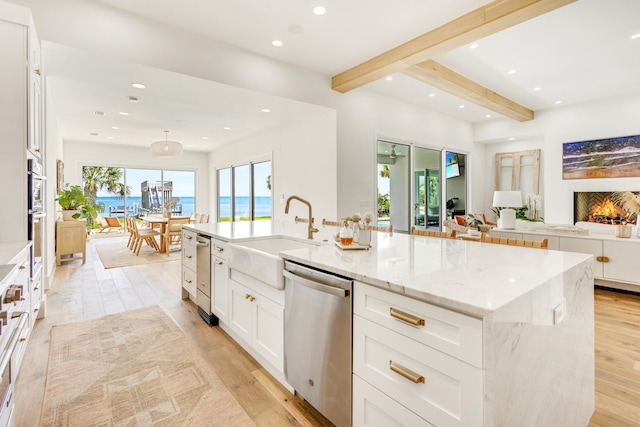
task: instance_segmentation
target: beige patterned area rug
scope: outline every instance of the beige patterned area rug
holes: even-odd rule
[[[154,306],[80,322],[54,326],[52,330],[45,394],[40,425],[46,427],[79,426],[83,427],[202,426],[255,426],[251,420],[214,372],[204,361],[187,337],[159,306]]]
[[[120,240],[120,243],[100,243],[95,246],[101,261],[106,269],[136,265],[179,260],[181,257],[181,252],[175,249],[171,250],[169,256],[165,253],[159,253],[154,249],[144,243],[138,256],[126,247],[126,240]]]

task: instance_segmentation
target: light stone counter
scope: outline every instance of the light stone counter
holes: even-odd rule
[[[287,259],[350,277],[368,284],[474,316],[482,319],[483,423],[484,427],[503,426],[535,427],[544,426],[585,427],[594,412],[594,321],[592,255],[464,241],[393,234],[375,233],[372,250],[343,251],[332,245],[309,249],[302,249],[280,252],[281,256]]]
[[[371,250],[341,250],[331,242],[315,247],[279,252],[282,258],[353,278],[364,283],[482,319],[483,425],[487,427],[500,426],[567,426],[582,427],[588,424],[594,409],[594,352],[593,259],[591,255],[399,234],[374,233]],[[235,240],[271,235],[271,223],[248,223],[193,224],[188,228],[231,243]]]

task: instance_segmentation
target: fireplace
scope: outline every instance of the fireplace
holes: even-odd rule
[[[579,221],[609,224],[615,224],[636,223],[637,219],[637,215],[626,211],[621,205],[615,202],[614,192],[574,192],[574,223]]]

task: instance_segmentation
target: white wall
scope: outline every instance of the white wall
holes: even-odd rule
[[[307,206],[296,201],[291,201],[289,214],[284,213],[284,203],[280,202],[295,194],[311,203],[316,226],[321,230],[319,237],[332,230],[323,230],[320,225],[323,218],[330,220],[337,220],[337,197],[336,116],[335,111],[327,109],[325,113],[309,119],[242,140],[234,142],[232,147],[223,147],[211,153],[209,165],[212,192],[216,191],[216,169],[245,164],[251,161],[272,157],[273,178],[272,183],[273,199],[273,232],[306,237],[306,224],[294,224],[295,215],[305,218],[309,217]],[[210,203],[215,218],[216,200],[212,197]]]
[[[503,151],[520,151],[520,147],[542,148],[541,181],[545,189],[544,196],[544,217],[546,223],[571,223],[573,219],[573,191],[640,191],[640,178],[611,178],[568,180],[562,180],[562,143],[640,134],[640,121],[637,116],[640,109],[640,95],[630,95],[544,111],[536,114],[535,120],[523,123],[507,120],[498,120],[474,125],[474,139],[478,142],[486,142],[505,141],[509,136],[527,142],[508,144],[502,143],[496,147]],[[492,155],[496,150],[487,145],[485,168],[492,162]],[[493,174],[485,177],[485,187],[493,189]]]
[[[46,247],[43,255],[44,275],[44,283],[45,289],[48,289],[56,265],[55,248],[55,222],[59,215],[58,212],[59,207],[56,200],[57,192],[57,183],[56,179],[57,165],[56,161],[63,158],[63,143],[56,118],[55,106],[46,88],[46,77],[44,83],[44,102],[46,106],[43,116],[43,121],[45,130],[44,134],[45,156],[45,175],[47,176],[46,191],[46,206],[45,211],[47,214],[45,233]]]

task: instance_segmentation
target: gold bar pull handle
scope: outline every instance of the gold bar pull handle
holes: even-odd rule
[[[390,370],[394,372],[411,381],[416,384],[421,383],[425,384],[425,377],[397,363],[390,360],[389,365]]]
[[[605,263],[609,262],[609,258],[605,256],[599,256],[595,258],[598,262],[602,262]]]
[[[395,308],[390,306],[390,315],[395,318],[411,325],[416,326],[425,326],[425,320],[423,319]]]

